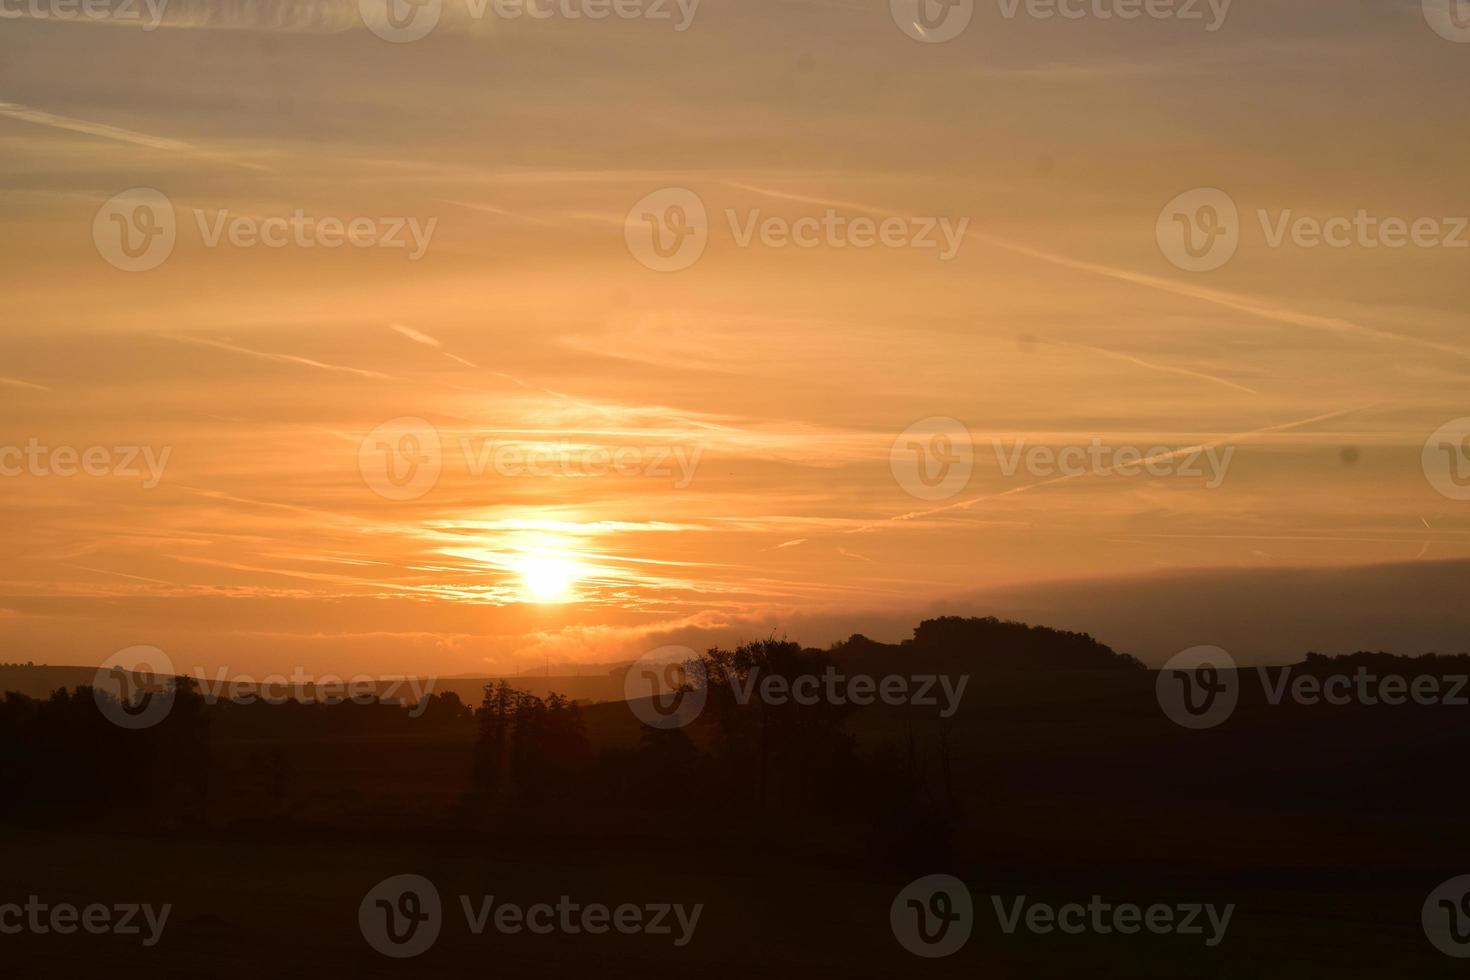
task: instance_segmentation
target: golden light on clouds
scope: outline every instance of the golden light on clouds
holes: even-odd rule
[[[1455,216],[1470,214],[1459,103],[1470,50],[1431,31],[1417,9],[1349,9],[1324,1],[1233,8],[1219,30],[1148,20],[1072,25],[981,9],[944,44],[909,37],[885,6],[705,0],[687,31],[631,22],[445,23],[416,41],[388,44],[357,24],[354,4],[315,3],[313,16],[199,0],[148,32],[12,19],[0,64],[0,194],[4,450],[8,566],[0,576],[0,639],[36,660],[88,662],[139,641],[244,668],[283,657],[323,670],[373,663],[457,672],[504,668],[527,650],[583,662],[784,631],[818,646],[861,629],[890,632],[937,604],[990,613],[976,591],[1213,572],[1364,568],[1465,558],[1470,526],[1463,504],[1435,488],[1420,461],[1430,435],[1466,415],[1466,253],[1452,246]],[[1301,222],[1335,229],[1360,211],[1433,223],[1435,245],[1314,247]],[[962,473],[942,459],[911,461],[922,496],[895,475],[894,439],[936,421],[967,439]],[[1153,643],[1146,601],[1112,643]],[[1230,249],[1193,264],[1177,259],[1220,238]],[[1167,213],[1210,188],[1211,212]],[[98,63],[129,85],[81,84]],[[1158,228],[1182,235],[1172,254]]]

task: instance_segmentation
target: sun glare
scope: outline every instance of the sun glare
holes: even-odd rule
[[[578,576],[578,568],[574,561],[557,557],[534,556],[523,559],[519,564],[518,569],[528,596],[536,601],[551,602],[567,599],[571,595]]]

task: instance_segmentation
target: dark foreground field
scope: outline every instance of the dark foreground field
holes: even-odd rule
[[[977,926],[967,946],[946,959],[920,960],[901,949],[890,932],[887,908],[906,876],[796,856],[722,854],[717,840],[697,855],[652,845],[581,851],[555,845],[453,840],[306,840],[174,839],[35,831],[9,836],[0,846],[7,901],[38,893],[53,901],[170,902],[174,907],[161,943],[146,950],[137,937],[7,935],[2,942],[7,967],[65,977],[305,977],[336,969],[344,976],[387,977],[608,975],[938,977],[1431,977],[1463,975],[1463,965],[1430,949],[1418,924],[1419,907],[1437,872],[1377,875],[1364,868],[1313,873],[1285,867],[1272,871],[1161,874],[1152,881],[1122,869],[1063,877],[969,868],[963,874],[976,899]],[[1227,940],[1209,950],[1201,937],[1005,935],[997,924],[989,894],[1065,900],[1099,893],[1118,901],[1236,902]],[[458,894],[531,904],[568,895],[581,902],[679,902],[704,905],[693,940],[679,949],[668,936],[471,935],[458,905]],[[385,876],[419,872],[434,881],[447,904],[444,929],[435,947],[413,960],[389,960],[369,948],[358,928],[357,907],[368,890]],[[1171,839],[1183,866],[1202,849],[1230,844],[1231,832],[1200,827]]]
[[[1224,723],[1190,731],[1167,719],[1155,694],[1158,674],[1118,659],[1042,671],[909,650],[859,648],[837,656],[848,668],[888,674],[899,656],[924,669],[975,668],[961,706],[950,718],[912,705],[875,705],[842,714],[711,708],[684,732],[654,736],[624,703],[591,705],[566,717],[529,699],[502,747],[493,714],[444,705],[413,719],[402,708],[194,706],[198,713],[142,733],[58,727],[57,718],[90,717],[91,699],[48,710],[9,701],[0,858],[0,903],[172,905],[160,942],[145,948],[142,935],[0,934],[0,963],[62,977],[313,977],[331,969],[351,977],[612,975],[899,977],[1445,977],[1463,975],[1464,962],[1434,949],[1420,921],[1426,899],[1442,882],[1470,872],[1464,706],[1271,703],[1255,672],[1241,672],[1239,705]],[[685,944],[671,934],[471,932],[460,898],[511,903],[702,906]],[[1203,916],[1201,934],[1005,932],[994,901],[1008,914],[1023,895],[1026,902],[1234,907],[1215,945]],[[930,874],[961,878],[974,905],[973,934],[952,956],[922,959],[903,948],[889,910],[908,883]],[[420,956],[394,960],[373,949],[358,910],[380,881],[408,873],[431,880],[443,906],[441,934]],[[1378,668],[1444,673],[1461,662],[1376,662]],[[41,770],[24,763],[37,750],[68,761]],[[1297,673],[1347,669],[1320,659]]]

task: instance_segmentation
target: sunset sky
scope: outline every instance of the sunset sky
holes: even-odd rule
[[[1430,218],[1448,229],[1470,212],[1465,97],[1470,49],[1432,31],[1419,0],[1239,0],[1216,31],[1195,20],[1039,19],[981,0],[963,34],[941,44],[906,37],[884,0],[702,0],[684,31],[669,20],[476,19],[456,0],[423,40],[390,44],[362,26],[357,2],[170,0],[160,27],[22,17],[0,20],[0,445],[168,449],[162,476],[4,476],[6,563],[0,582],[0,660],[92,664],[134,643],[160,646],[179,663],[250,670],[500,672],[551,661],[605,664],[670,642],[699,646],[783,632],[815,646],[861,631],[896,641],[928,609],[1011,613],[1079,629],[1152,662],[1220,636],[1211,624],[1274,616],[1261,652],[1336,643],[1335,617],[1374,615],[1366,641],[1413,654],[1466,631],[1462,602],[1430,603],[1448,623],[1438,633],[1400,603],[1465,581],[1470,504],[1437,491],[1420,461],[1431,433],[1470,413],[1470,247],[1271,246],[1258,215]],[[1084,446],[1235,447],[1224,479],[1097,473],[1064,480],[1004,470],[991,445]],[[822,217],[968,220],[951,260],[932,248],[742,245],[727,219]],[[430,228],[425,249],[208,244],[218,213],[255,220],[304,215]],[[1155,235],[1165,204],[1197,187],[1223,190],[1240,210],[1238,251],[1218,270],[1190,273],[1172,263]],[[934,416],[959,420],[974,439],[974,474],[954,496],[928,501],[906,491],[889,460],[901,432]],[[163,193],[178,219],[173,253],[148,272],[115,269],[93,236],[109,198],[136,187]],[[686,270],[649,269],[629,247],[635,203],[668,187],[694,193],[708,211],[708,247]],[[422,419],[441,442],[438,481],[411,500],[376,492],[369,433],[396,419]],[[475,473],[475,450],[490,445],[622,454],[625,472]],[[1297,608],[1291,568],[1315,588],[1357,565],[1354,603]],[[1214,616],[1151,630],[1152,608],[1213,590]],[[1077,602],[1098,588],[1117,596],[1095,626]],[[1219,597],[1264,581],[1247,610]]]

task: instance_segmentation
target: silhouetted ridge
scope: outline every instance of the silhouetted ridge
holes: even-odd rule
[[[914,630],[914,637],[899,644],[883,644],[858,634],[833,646],[831,653],[841,662],[850,664],[874,662],[938,669],[973,670],[1143,670],[1145,665],[1130,655],[1120,654],[1086,634],[1070,632],[989,617],[981,618],[942,617],[922,621]]]
[[[1446,673],[1470,674],[1470,654],[1445,655],[1431,652],[1418,656],[1399,655],[1381,651],[1359,651],[1351,654],[1327,655],[1311,652],[1305,655],[1300,668],[1307,673],[1325,672],[1336,673],[1355,670],[1361,667],[1378,674],[1438,675]]]

